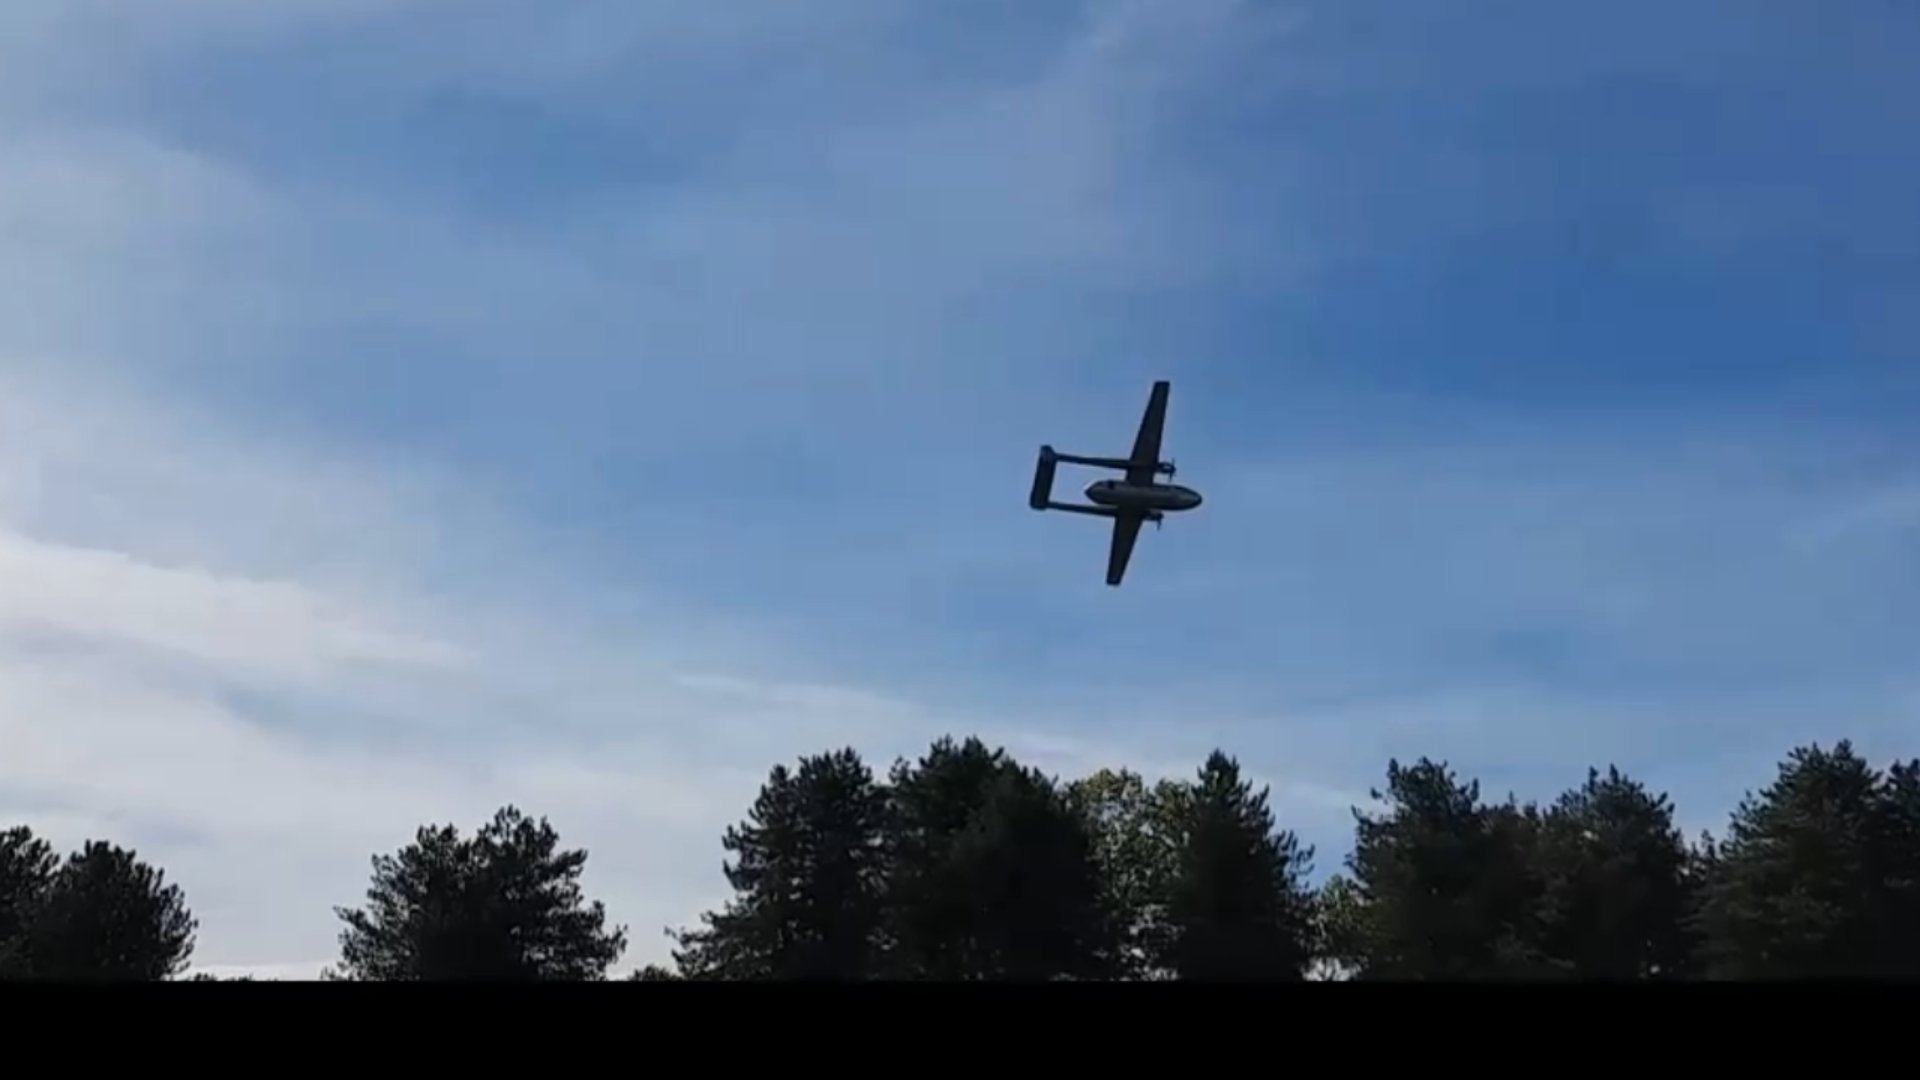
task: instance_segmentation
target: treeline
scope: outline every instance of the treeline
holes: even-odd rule
[[[1742,800],[1719,836],[1683,837],[1668,799],[1612,768],[1548,802],[1492,801],[1441,762],[1391,763],[1374,807],[1355,811],[1355,839],[1341,871],[1311,888],[1313,852],[1274,819],[1266,797],[1225,753],[1213,753],[1191,779],[1152,783],[1124,769],[1061,783],[976,740],[944,741],[879,775],[849,749],[775,767],[743,820],[721,837],[732,900],[673,937],[672,963],[635,972],[638,980],[1113,980],[1498,979],[1667,980],[1920,976],[1920,761],[1875,769],[1846,744],[1793,750],[1770,785]],[[469,837],[450,826],[426,826],[397,854],[376,856],[364,906],[341,910],[340,961],[325,977],[352,980],[593,980],[606,978],[627,947],[627,936],[579,886],[588,853],[563,847],[554,828],[509,806]],[[97,842],[62,860],[24,827],[0,833],[0,978],[164,979],[187,968],[196,927],[179,889],[126,850]]]

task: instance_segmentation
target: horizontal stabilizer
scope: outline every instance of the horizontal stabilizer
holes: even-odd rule
[[[1057,469],[1057,457],[1052,447],[1043,445],[1040,449],[1030,499],[1030,507],[1036,510],[1046,510],[1050,502],[1055,473]]]

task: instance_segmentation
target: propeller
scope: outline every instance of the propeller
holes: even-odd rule
[[[1171,460],[1161,463],[1160,470],[1163,475],[1169,479],[1175,478],[1177,471],[1177,466],[1175,460]]]

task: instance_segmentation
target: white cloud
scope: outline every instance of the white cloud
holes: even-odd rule
[[[184,886],[203,923],[200,958],[211,970],[310,970],[304,958],[329,956],[336,925],[330,906],[357,901],[372,853],[399,847],[420,823],[451,821],[470,829],[507,801],[552,817],[566,839],[592,850],[588,884],[634,932],[633,963],[661,957],[660,926],[685,923],[718,895],[719,831],[742,813],[769,764],[836,745],[859,745],[879,768],[950,730],[1002,740],[1035,763],[1068,776],[1125,758],[1116,749],[1013,724],[979,725],[880,692],[768,677],[740,658],[766,654],[753,640],[700,657],[648,644],[673,623],[610,626],[585,607],[570,611],[563,569],[520,554],[504,566],[556,586],[544,604],[469,577],[438,599],[418,587],[434,575],[430,552],[411,545],[420,515],[397,512],[431,489],[279,445],[181,419],[161,400],[99,399],[14,378],[7,387],[11,423],[0,427],[0,759],[0,820],[29,822],[65,846],[95,835],[134,845]],[[512,548],[510,527],[473,516],[460,524],[496,540],[470,542]],[[352,523],[352,550],[315,561],[336,521]]]
[[[285,678],[328,674],[331,668],[357,661],[404,664],[450,664],[459,653],[443,643],[387,633],[358,621],[355,612],[311,589],[288,583],[222,577],[205,572],[143,563],[124,553],[51,544],[16,533],[0,535],[0,610],[11,633],[122,642],[180,655],[238,674],[257,669]]]
[[[722,695],[648,689],[648,675],[566,686],[594,663],[611,670],[625,642],[594,640],[563,611],[488,611],[485,598],[438,606],[399,590],[404,563],[308,580],[291,558],[315,539],[299,531],[332,515],[349,521],[375,551],[392,494],[375,475],[352,480],[291,457],[280,472],[257,468],[277,451],[171,429],[158,412],[96,444],[53,446],[34,432],[101,429],[85,400],[44,392],[34,396],[37,424],[0,429],[0,462],[42,474],[37,494],[14,482],[0,514],[0,820],[28,820],[66,844],[100,833],[137,846],[184,884],[204,920],[202,958],[213,964],[274,964],[327,952],[333,927],[329,905],[354,900],[370,852],[397,847],[417,824],[451,819],[469,828],[508,800],[554,816],[568,838],[595,849],[595,884],[640,931],[639,958],[653,953],[652,929],[690,917],[692,899],[712,892],[718,829],[738,813],[776,748],[828,735],[837,695],[817,703],[773,690],[776,708],[794,721],[792,737],[740,742],[736,721],[763,722]],[[93,523],[60,508],[108,505],[125,528],[120,549],[79,546],[66,538]],[[269,553],[245,537],[260,527],[286,529],[280,567],[239,577],[221,569],[235,553],[261,565]],[[133,534],[148,525],[188,564],[156,561]],[[119,482],[155,471],[177,481],[155,489]],[[376,599],[344,582],[386,580],[390,590]],[[532,628],[512,641],[489,637],[488,626]],[[305,478],[330,472],[333,481],[297,495]],[[238,478],[222,462],[253,461]]]

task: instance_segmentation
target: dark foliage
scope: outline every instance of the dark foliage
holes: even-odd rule
[[[875,973],[878,957],[886,797],[857,753],[850,749],[801,760],[797,771],[775,766],[743,824],[727,829],[721,844],[733,858],[723,869],[737,896],[722,912],[706,916],[704,928],[678,935],[677,965],[692,977],[745,979],[863,979]]]
[[[732,899],[676,937],[672,966],[645,965],[629,981],[891,979],[961,981],[1168,979],[1285,982],[1304,979],[1649,981],[1709,979],[1920,978],[1920,761],[1874,768],[1846,743],[1792,750],[1769,786],[1741,800],[1722,835],[1683,840],[1670,799],[1611,766],[1547,803],[1484,802],[1477,783],[1432,760],[1390,764],[1375,808],[1356,812],[1354,844],[1342,871],[1313,892],[1304,885],[1312,857],[1230,756],[1216,750],[1192,779],[1153,782],[1125,769],[1106,769],[1064,785],[976,739],[940,741],[879,779],[850,748],[774,768],[742,822],[722,835]],[[563,849],[552,826],[507,807],[470,838],[450,826],[427,826],[399,853],[377,856],[365,907],[342,911],[341,960],[328,979],[546,981],[604,979],[627,940],[580,888],[587,852]],[[180,890],[130,851],[96,841],[64,860],[24,826],[0,831],[0,979],[155,980],[179,976],[193,951],[196,925]]]
[[[1734,814],[1725,839],[1714,848],[1706,865],[1698,923],[1705,973],[1714,978],[1774,978],[1913,977],[1920,972],[1920,950],[1916,950],[1920,889],[1916,890],[1920,804],[1915,762],[1900,763],[1882,774],[1842,742],[1828,752],[1816,746],[1793,750],[1771,786],[1744,799]]]
[[[357,980],[406,981],[576,981],[602,978],[625,949],[624,929],[608,929],[603,904],[585,901],[579,881],[588,853],[560,848],[558,835],[545,819],[534,820],[508,806],[470,838],[463,839],[454,826],[421,827],[414,842],[393,856],[375,856],[366,908],[335,910],[346,926],[341,935],[340,977]]]
[[[1445,765],[1422,759],[1411,766],[1389,763],[1387,791],[1371,793],[1388,807],[1380,814],[1356,813],[1356,843],[1348,862],[1352,882],[1344,931],[1361,979],[1479,979],[1525,977],[1544,973],[1537,949],[1538,883],[1531,864],[1538,815],[1511,803],[1489,807],[1480,801],[1478,783],[1460,781]]]
[[[1068,803],[1088,829],[1104,894],[1101,902],[1113,921],[1116,976],[1123,978],[1160,978],[1168,974],[1160,964],[1167,951],[1167,898],[1179,851],[1179,810],[1184,794],[1184,786],[1168,780],[1151,786],[1136,772],[1106,769],[1068,785]]]
[[[20,978],[29,975],[27,933],[52,884],[59,862],[50,844],[34,836],[31,830],[22,826],[0,831],[0,978]]]
[[[890,776],[884,936],[887,974],[899,978],[942,980],[1034,980],[1103,978],[1116,972],[1121,962],[1121,939],[1088,826],[1053,780],[1020,765],[1005,754],[972,738],[961,744],[942,739],[918,763],[897,762]]]
[[[1255,791],[1231,757],[1216,751],[1192,781],[1151,784],[1127,770],[1104,770],[1063,788],[977,740],[941,740],[918,762],[897,764],[880,792],[887,808],[877,841],[862,840],[863,866],[880,880],[880,917],[868,940],[882,976],[950,980],[1141,978],[1284,981],[1315,977],[1403,980],[1563,979],[1629,981],[1834,974],[1920,975],[1920,764],[1897,764],[1881,775],[1845,748],[1795,751],[1774,787],[1740,807],[1724,840],[1687,844],[1675,826],[1671,801],[1615,768],[1589,771],[1584,783],[1547,804],[1482,801],[1478,784],[1431,760],[1390,764],[1378,811],[1359,813],[1348,866],[1314,894],[1304,884],[1311,853],[1274,821],[1265,791]],[[808,905],[793,904],[792,940],[831,921]],[[772,911],[746,885],[731,911]],[[779,977],[709,966],[682,972],[710,977]],[[757,939],[780,939],[761,921]]]
[[[1266,790],[1254,792],[1233,759],[1218,751],[1211,755],[1174,813],[1175,857],[1165,894],[1166,934],[1157,966],[1183,980],[1301,981],[1316,957],[1314,897],[1303,882],[1313,854],[1289,832],[1276,832]]]
[[[158,981],[184,970],[192,954],[197,925],[178,886],[167,884],[163,872],[139,860],[133,852],[105,842],[90,841],[48,873],[50,852],[19,829],[7,833],[5,892],[13,934],[1,946],[8,977],[60,980]]]
[[[1540,830],[1534,864],[1540,879],[1540,953],[1554,973],[1585,980],[1670,980],[1688,975],[1696,944],[1688,922],[1693,905],[1694,883],[1689,875],[1690,853],[1674,824],[1671,803],[1611,767],[1605,775],[1591,770],[1583,787],[1566,793],[1538,819]]]

